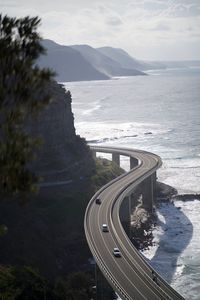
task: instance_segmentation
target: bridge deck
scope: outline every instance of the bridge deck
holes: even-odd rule
[[[161,159],[155,154],[138,150],[134,150],[122,148],[104,147],[91,147],[92,150],[97,152],[116,153],[135,158],[140,162],[135,168],[113,180],[98,191],[91,200],[88,205],[85,215],[85,231],[87,240],[92,253],[99,267],[110,284],[122,299],[137,300],[147,299],[151,300],[161,299],[165,300],[170,299],[185,299],[179,294],[155,272],[157,283],[152,273],[152,269],[147,263],[143,257],[132,244],[123,229],[119,217],[120,204],[123,200],[137,185],[150,176],[161,166]],[[118,247],[122,255],[118,258],[113,255],[113,247]],[[102,226],[103,223],[108,224],[109,232],[102,232]],[[94,200],[98,197],[102,201],[101,205],[97,205]]]

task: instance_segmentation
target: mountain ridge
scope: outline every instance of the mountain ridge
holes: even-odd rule
[[[97,50],[89,45],[70,45],[72,46],[61,45],[51,40],[47,39],[43,39],[42,42],[43,47],[46,49],[46,55],[41,56],[38,61],[39,67],[47,67],[55,71],[56,75],[56,80],[61,82],[72,81],[78,81],[101,80],[107,80],[113,77],[128,76],[147,75],[142,71],[131,68],[124,68],[120,63],[105,55],[101,53]]]
[[[122,66],[120,62],[114,59],[110,56],[105,55],[96,49],[88,45],[73,45],[69,47],[71,47],[74,49],[79,51],[83,57],[87,60],[98,70],[112,77],[119,76],[128,76],[145,75],[143,72],[135,68],[126,67]]]
[[[142,62],[136,59],[131,56],[124,50],[120,48],[108,47],[101,47],[96,49],[103,54],[109,56],[107,57],[112,57],[120,63],[122,67],[127,68],[132,68],[137,69],[141,71],[146,70],[151,68],[151,65],[147,64],[149,63]]]
[[[58,44],[51,40],[47,39],[43,39],[42,44],[46,50],[46,55],[43,55],[38,61],[39,67],[48,67],[56,72],[56,80],[60,82],[100,80],[107,80],[113,77],[130,76],[147,75],[145,72],[149,70],[154,70],[172,68],[188,68],[196,66],[200,66],[200,61],[151,61],[139,60],[131,56],[124,49],[106,46],[104,47],[94,48],[89,45],[85,44],[71,45],[67,46]]]
[[[42,43],[43,46],[46,50],[46,55],[41,56],[38,61],[39,67],[47,67],[51,69],[56,72],[56,80],[61,82],[70,81],[96,80],[105,80],[110,78],[107,75],[102,73],[97,70],[87,61],[84,58],[79,52],[72,48],[68,46],[63,46],[56,43],[50,40],[43,40]]]

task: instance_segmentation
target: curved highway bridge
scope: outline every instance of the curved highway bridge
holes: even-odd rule
[[[141,300],[146,299],[150,300],[164,299],[162,300],[173,299],[185,299],[179,294],[150,267],[143,257],[132,244],[125,232],[122,226],[119,216],[120,206],[125,197],[129,196],[139,184],[149,178],[153,178],[157,169],[161,166],[162,163],[160,158],[154,154],[142,151],[123,148],[103,147],[91,146],[91,150],[95,153],[98,152],[111,153],[115,159],[120,155],[127,156],[134,160],[137,159],[138,164],[128,172],[118,177],[106,185],[97,192],[90,201],[86,210],[84,223],[86,236],[90,249],[100,269],[109,283],[121,298],[125,300]],[[116,246],[120,251],[122,256],[118,257],[113,255],[113,250]],[[108,232],[102,231],[102,224],[107,224],[108,228]],[[101,201],[100,205],[95,202],[98,197]]]

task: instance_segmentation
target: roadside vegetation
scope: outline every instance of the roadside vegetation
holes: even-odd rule
[[[103,158],[97,158],[96,161],[96,171],[95,175],[92,176],[92,184],[93,184],[95,189],[97,190],[104,185],[113,179],[119,176],[124,173],[124,170],[121,168],[117,166],[117,164],[107,159]]]

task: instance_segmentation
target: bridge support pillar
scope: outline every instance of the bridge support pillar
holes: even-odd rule
[[[120,155],[117,153],[112,153],[112,161],[115,162],[119,167],[120,165]]]
[[[130,157],[130,169],[132,169],[138,165],[138,160],[136,158]]]
[[[95,160],[96,157],[96,151],[92,150],[92,155]]]
[[[113,290],[106,279],[103,275],[97,264],[95,265],[96,271],[95,270],[96,284],[96,300],[109,300],[113,299],[115,294]]]
[[[152,175],[147,178],[141,183],[141,187],[142,197],[143,207],[147,209],[147,211],[151,212],[153,211],[154,195],[153,178],[154,178],[153,175]]]
[[[157,178],[157,174],[156,171],[153,175],[152,173],[152,178],[153,188],[153,192],[155,196],[156,193],[156,182]]]
[[[125,197],[122,203],[121,204],[120,208],[120,212],[119,214],[122,225],[126,233],[130,238],[131,236],[131,195],[126,197]]]

